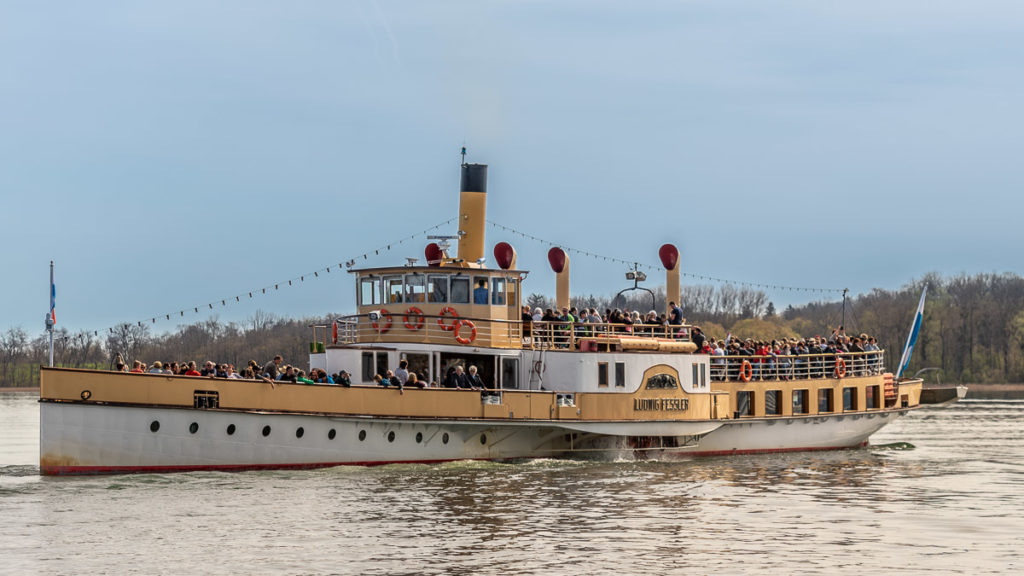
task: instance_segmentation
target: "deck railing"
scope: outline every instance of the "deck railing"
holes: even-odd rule
[[[885,373],[884,350],[867,352],[848,352],[824,354],[754,356],[739,355],[711,356],[711,378],[715,381],[740,382],[775,380],[797,380],[878,375]]]
[[[564,349],[575,350],[581,348],[580,344],[582,340],[596,340],[601,341],[606,339],[631,338],[670,340],[681,342],[690,342],[690,326],[678,325],[630,325],[610,323],[572,323],[561,321],[551,321],[547,322],[532,322],[530,329],[524,331],[524,347],[536,349]]]

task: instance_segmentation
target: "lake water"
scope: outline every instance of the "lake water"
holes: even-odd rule
[[[533,574],[735,574],[1021,573],[1024,542],[1024,399],[971,399],[949,407],[921,409],[895,422],[872,437],[873,447],[847,451],[713,458],[670,463],[542,460],[515,464],[462,463],[434,466],[411,465],[305,471],[45,478],[38,475],[38,405],[33,394],[0,394],[0,573],[5,574]]]

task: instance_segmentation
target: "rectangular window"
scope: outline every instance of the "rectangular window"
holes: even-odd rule
[[[695,363],[692,366],[692,384],[695,388],[699,387],[699,365]]]
[[[361,357],[362,377],[362,382],[372,382],[375,374],[376,374],[374,358],[374,352],[363,352]]]
[[[401,276],[388,276],[384,278],[384,294],[386,303],[399,303],[403,302],[403,282]]]
[[[505,284],[505,280],[501,278],[493,278],[491,281],[491,296],[493,305],[505,305],[506,301]]]
[[[426,276],[419,274],[405,275],[405,301],[412,303],[421,303],[425,301],[426,285]]]
[[[600,362],[598,365],[598,387],[608,387],[608,363],[604,362]]]
[[[625,387],[625,366],[624,362],[616,362],[615,367],[615,387]]]
[[[421,353],[410,353],[405,355],[408,365],[407,370],[410,372],[416,372],[419,379],[428,379],[429,371],[429,355]]]
[[[781,415],[782,394],[782,390],[769,390],[765,392],[765,415]]]
[[[448,300],[448,277],[443,275],[430,275],[428,278],[428,285],[427,289],[429,302],[436,303],[446,303]]]
[[[823,388],[818,390],[818,413],[828,413],[833,411],[833,389]]]
[[[450,302],[455,303],[465,304],[469,303],[469,295],[470,291],[469,282],[469,278],[463,277],[454,277],[450,279],[451,287]]]
[[[385,352],[376,352],[376,371],[375,373],[384,376],[389,368],[388,363],[388,354]]]
[[[803,414],[807,414],[809,411],[809,390],[794,390],[792,396],[792,412],[794,415]]]
[[[748,416],[754,416],[753,391],[737,391],[737,417]]]
[[[517,294],[517,281],[514,279],[508,279],[506,284],[507,294],[507,303],[509,307],[518,311]],[[511,317],[517,317],[514,313]]]
[[[359,284],[359,305],[364,306],[377,305],[381,304],[380,289],[380,278],[361,278]]]
[[[878,402],[879,394],[879,386],[866,386],[865,391],[866,409],[875,409],[879,408]]]
[[[473,303],[477,305],[487,305],[489,302],[489,290],[487,277],[483,276],[476,276],[473,280]]]
[[[502,381],[500,386],[505,389],[518,389],[519,387],[518,368],[519,360],[515,358],[501,358],[501,365],[502,369],[501,374]]]
[[[700,388],[707,388],[708,366],[704,364],[701,364],[700,379]]]
[[[853,411],[857,410],[857,389],[854,387],[843,387],[843,411]]]

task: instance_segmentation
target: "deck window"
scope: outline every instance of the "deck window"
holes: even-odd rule
[[[668,374],[657,374],[648,378],[646,384],[646,389],[651,390],[673,390],[678,389],[678,383],[674,375]]]
[[[505,389],[518,389],[519,387],[518,367],[519,361],[517,358],[501,358],[501,387]]]
[[[754,402],[753,391],[737,391],[737,409],[736,413],[737,417],[746,416],[754,416]]]
[[[616,362],[615,367],[615,387],[625,387],[625,362]]]
[[[470,302],[470,279],[466,277],[454,277],[450,279],[451,287],[450,302],[455,303],[466,304]]]
[[[843,387],[843,411],[853,411],[857,410],[857,387]]]
[[[792,412],[794,415],[803,414],[807,414],[809,411],[809,390],[793,390],[792,397]]]
[[[420,274],[405,275],[405,301],[412,303],[421,303],[425,301],[426,283],[426,277]]]
[[[362,306],[381,305],[381,293],[380,288],[381,284],[379,278],[373,278],[365,277],[360,279],[359,284],[359,304]]]
[[[403,302],[403,281],[401,276],[388,276],[384,278],[384,285],[385,303],[399,303]]]
[[[865,393],[866,409],[878,409],[879,407],[878,401],[879,395],[879,386],[867,386],[865,389]]]
[[[442,275],[430,275],[428,278],[427,292],[429,302],[436,303],[446,303],[448,300],[448,285],[449,277]]]
[[[782,395],[782,390],[769,390],[765,392],[765,415],[781,415]]]
[[[598,387],[607,388],[608,386],[608,362],[599,362],[598,365]]]
[[[828,413],[834,411],[833,396],[833,390],[829,388],[818,389],[818,413]]]
[[[362,380],[364,383],[373,381],[374,375],[376,374],[374,356],[374,352],[363,352],[361,356]]]

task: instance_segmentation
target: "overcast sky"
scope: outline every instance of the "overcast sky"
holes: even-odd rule
[[[0,170],[2,265],[0,331],[14,325],[38,334],[48,307],[48,263],[57,261],[57,323],[74,331],[157,317],[156,332],[199,319],[242,320],[259,308],[285,317],[352,311],[354,280],[336,272],[224,307],[219,301],[347,260],[454,217],[458,206],[459,148],[466,143],[469,161],[490,164],[488,218],[529,234],[597,253],[655,264],[661,243],[679,245],[684,272],[748,282],[802,287],[897,288],[926,273],[1022,272],[1024,5],[1018,1],[937,1],[397,2],[381,0],[301,2],[0,2]],[[625,286],[624,266],[571,254],[573,292],[611,295]],[[531,269],[526,291],[555,294],[543,245],[488,227],[487,245],[507,239],[518,248],[520,267]],[[387,265],[422,256],[422,237],[366,260],[368,265]],[[767,290],[776,305],[821,299],[823,294]],[[209,308],[168,323],[163,315],[211,303]],[[656,271],[647,284],[664,282]]]

